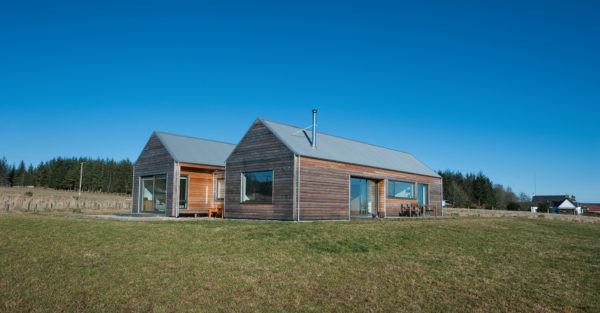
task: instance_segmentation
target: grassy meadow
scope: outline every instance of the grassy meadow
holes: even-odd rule
[[[497,218],[460,218],[304,223],[215,220],[196,220],[181,222],[132,222],[78,219],[52,214],[9,214],[0,215],[0,312],[169,312],[192,311],[202,312],[297,311],[305,312],[346,311],[366,312],[415,311],[497,312],[506,311],[537,312],[600,312],[600,225],[594,224],[511,217]]]

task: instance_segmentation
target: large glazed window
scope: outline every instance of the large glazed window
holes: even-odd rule
[[[187,203],[188,201],[188,183],[189,179],[187,175],[181,175],[180,177],[179,198],[179,208],[180,210],[184,210],[188,209]]]
[[[259,172],[247,172],[242,174],[242,203],[272,203],[273,183],[273,171],[263,171]]]
[[[140,207],[142,208],[142,212],[150,213],[153,212],[157,212],[164,213],[166,206],[166,175],[158,175],[156,176],[142,177]]]
[[[395,198],[410,199],[414,199],[414,183],[398,181],[390,180],[388,182],[388,197]]]
[[[224,188],[225,184],[224,183],[224,179],[217,179],[217,186],[216,199],[219,200],[223,200],[224,198]]]

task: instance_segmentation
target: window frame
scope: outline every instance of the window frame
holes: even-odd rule
[[[240,181],[240,203],[243,204],[273,204],[274,184],[275,179],[274,170],[270,169],[272,170],[265,170],[251,171],[241,172]],[[246,185],[244,179],[244,178],[246,174],[255,173],[262,173],[265,172],[270,172],[271,174],[271,197],[270,201],[262,201],[248,200],[244,200],[245,190]]]
[[[139,196],[138,213],[151,214],[158,214],[156,213],[162,214],[166,213],[167,209],[167,198],[168,180],[168,176],[165,172],[165,174],[157,174],[153,175],[139,176],[140,181],[139,188]],[[165,180],[165,210],[156,210],[156,182],[157,178]],[[144,186],[144,180],[150,180],[151,178],[152,184],[152,211],[145,211],[143,205],[144,198],[143,194]]]
[[[223,197],[219,197],[221,189],[225,187],[225,179],[223,178],[217,178],[216,181],[216,188],[215,199],[218,200],[224,200],[224,199],[225,194],[223,190]],[[219,183],[219,182],[221,182],[220,186]]]
[[[387,194],[387,198],[396,199],[402,199],[415,200],[415,182],[404,181],[398,180],[388,179],[388,184],[387,189],[388,187]],[[392,183],[396,183],[396,182],[409,184],[412,185],[412,197],[398,197],[391,195],[390,194],[390,184]],[[395,195],[396,194],[395,189],[395,184],[391,184],[394,186],[394,190],[393,194]]]
[[[179,181],[179,189],[178,202],[179,210],[188,210],[189,208],[189,191],[190,179],[189,175],[185,174],[180,174]],[[185,202],[185,208],[181,208],[181,181],[183,178],[186,182],[186,186],[184,204]]]

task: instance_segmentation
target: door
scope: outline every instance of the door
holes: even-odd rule
[[[428,189],[428,185],[426,184],[418,184],[418,204],[421,205],[425,205],[429,204],[429,198]]]
[[[353,216],[373,217],[377,216],[378,204],[377,200],[378,190],[376,181],[368,179],[352,177],[350,183],[350,215]]]
[[[154,186],[154,177],[146,177],[142,178],[141,205],[143,212],[153,212]]]
[[[155,176],[141,177],[141,193],[140,202],[141,212],[150,213],[164,213],[166,208],[166,194],[167,184],[165,175],[159,175]]]

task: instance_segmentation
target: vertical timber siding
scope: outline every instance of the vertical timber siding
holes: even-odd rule
[[[134,166],[134,176],[132,198],[132,213],[139,213],[140,176],[167,175],[167,196],[165,216],[174,216],[175,198],[175,194],[174,190],[176,185],[175,170],[175,162],[158,137],[154,133],[148,141],[136,162]]]
[[[293,220],[294,155],[281,141],[257,119],[237,146],[227,160],[226,169],[225,218],[233,218],[264,219]],[[273,199],[272,204],[241,204],[241,176],[243,172],[260,171],[266,171],[273,170]]]
[[[439,216],[441,212],[441,178],[431,177],[344,163],[317,159],[306,157],[301,157],[300,182],[300,212],[301,220],[349,219],[350,177],[358,177],[378,180],[378,210],[388,217],[398,216],[399,208],[401,203],[416,203],[418,198],[416,184],[420,183],[429,184],[429,203],[437,206]],[[387,180],[395,180],[411,182],[415,183],[415,200],[387,198]]]
[[[213,208],[213,175],[212,170],[206,170],[183,167],[182,165],[180,175],[188,175],[188,210],[207,210]],[[185,211],[180,209],[180,213]]]

